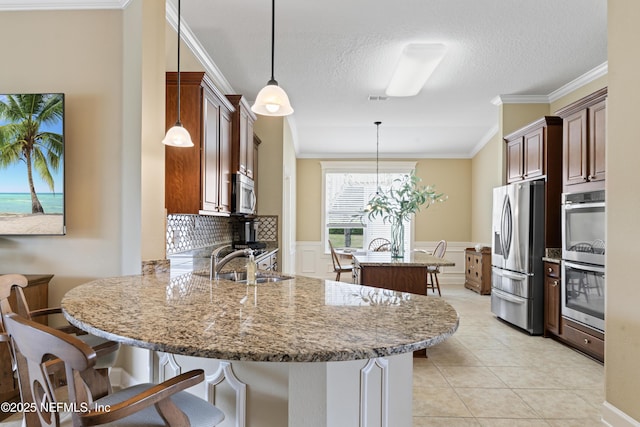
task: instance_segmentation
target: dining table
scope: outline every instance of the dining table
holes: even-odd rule
[[[277,273],[260,272],[257,286],[226,279],[210,280],[208,271],[199,271],[176,276],[160,273],[98,279],[79,286],[66,293],[61,302],[63,313],[70,323],[90,333],[131,346],[149,349],[152,378],[159,381],[189,369],[205,369],[205,381],[193,388],[192,392],[213,403],[225,412],[226,420],[221,426],[342,426],[365,425],[412,426],[412,351],[440,344],[457,330],[459,322],[458,312],[443,299],[329,280]],[[145,373],[131,372],[132,377],[138,378]]]
[[[355,282],[364,285],[380,287],[392,290],[427,295],[428,269],[439,269],[443,267],[455,266],[455,262],[445,258],[435,256],[426,252],[416,250],[407,252],[402,256],[397,258],[392,256],[391,252],[380,252],[372,251],[354,252],[353,257]]]

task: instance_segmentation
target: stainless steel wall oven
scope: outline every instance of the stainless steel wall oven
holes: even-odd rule
[[[590,192],[563,194],[562,217],[562,315],[567,318],[598,330],[604,332],[605,286],[605,251],[606,247],[605,216],[605,194],[604,190]]]

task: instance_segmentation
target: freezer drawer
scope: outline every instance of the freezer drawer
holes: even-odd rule
[[[530,331],[531,328],[529,323],[529,300],[515,295],[504,292],[494,288],[491,295],[491,310],[496,316],[523,329]]]
[[[494,267],[492,267],[492,288],[493,288],[524,298],[532,298],[532,289],[533,285],[532,277],[526,274],[509,271]]]

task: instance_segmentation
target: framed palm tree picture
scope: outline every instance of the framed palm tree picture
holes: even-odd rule
[[[44,93],[42,94],[0,94],[0,235],[65,235],[64,129],[65,111],[64,93]]]

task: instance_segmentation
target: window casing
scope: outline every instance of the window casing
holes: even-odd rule
[[[381,162],[378,167],[379,172],[376,177],[376,162],[321,162],[323,170],[323,239],[325,246],[325,252],[329,252],[328,239],[332,242],[334,248],[345,248],[353,250],[367,249],[370,242],[374,239],[382,237],[390,240],[391,226],[380,217],[370,220],[363,214],[368,202],[375,193],[377,184],[383,190],[388,189],[393,180],[409,173],[415,166],[415,162]],[[406,221],[405,226],[405,252],[410,250],[412,238],[412,221]]]

